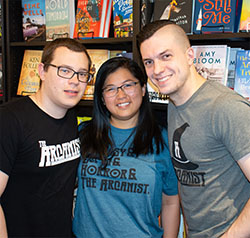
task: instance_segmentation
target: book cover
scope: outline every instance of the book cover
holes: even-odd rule
[[[90,71],[94,76],[92,80],[88,83],[84,94],[82,98],[82,99],[89,100],[93,100],[94,92],[94,86],[97,72],[102,64],[103,63],[108,59],[109,59],[109,50],[99,49],[87,49],[88,52],[92,61],[92,65]]]
[[[213,0],[196,0],[195,3],[194,10],[193,29],[193,33],[198,34],[216,33],[229,32],[236,32],[238,25],[236,21],[236,6],[237,0],[219,0],[221,1]]]
[[[57,38],[63,38],[68,37],[73,38],[74,29],[75,21],[75,0],[63,0],[58,1],[52,0],[45,0],[46,18],[46,39],[47,41],[51,41]]]
[[[0,52],[0,96],[3,96],[3,79],[2,64],[2,55]]]
[[[18,87],[17,94],[17,95],[21,95],[25,96],[26,95],[30,95],[38,91],[40,84],[40,78],[38,72],[38,65],[41,61],[41,59],[43,51],[41,50],[25,50],[24,54],[23,59],[21,70]]]
[[[199,74],[203,76],[205,79],[212,80],[219,82],[225,85],[227,84],[228,67],[229,59],[230,48],[225,45],[200,45],[196,46],[192,46],[192,47],[194,51],[194,64]]]
[[[133,35],[133,0],[125,0],[127,1],[121,0],[113,0],[113,20],[114,36],[115,38],[126,37],[132,37]]]
[[[242,50],[241,48],[231,48],[230,51],[229,60],[228,71],[227,84],[226,86],[232,89],[234,89],[235,76],[236,62],[236,55],[237,51]]]
[[[243,0],[241,12],[240,17],[240,22],[239,31],[250,31],[250,0]]]
[[[160,93],[158,89],[152,82],[150,79],[148,79],[147,84],[147,89],[149,94],[149,98],[150,102],[157,103],[159,103],[168,104],[169,100],[168,96]]]
[[[236,57],[236,66],[235,81],[235,85],[234,90],[249,100],[250,98],[250,50],[240,50],[242,51],[238,51]]]
[[[2,36],[2,6],[0,1],[0,39]]]
[[[111,17],[112,5],[112,0],[78,0],[77,7],[76,18],[74,30],[74,38],[99,38],[108,37],[109,35]]]
[[[45,41],[46,37],[46,32],[45,11],[45,1],[43,0],[22,0],[22,18],[23,36],[24,40],[28,42],[33,40],[44,41]]]
[[[154,11],[154,20],[165,19],[170,20],[174,22],[178,25],[182,27],[187,34],[191,34],[192,32],[193,14],[195,2],[194,0],[155,0]]]
[[[140,23],[141,29],[148,23],[152,21],[153,19],[154,4],[154,0],[141,0],[140,5]]]

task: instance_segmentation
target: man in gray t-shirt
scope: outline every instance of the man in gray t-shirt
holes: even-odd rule
[[[250,103],[230,89],[220,84],[205,80],[196,70],[193,64],[194,52],[186,35],[182,28],[167,20],[162,20],[147,24],[137,36],[138,43],[147,75],[158,88],[162,94],[170,95],[170,102],[168,108],[168,133],[171,156],[180,185],[180,195],[189,238],[214,238],[219,237],[223,238],[250,237],[249,221],[250,217],[250,139],[250,129],[249,125],[250,115]]]

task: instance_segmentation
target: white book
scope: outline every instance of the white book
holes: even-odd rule
[[[227,81],[228,70],[229,58],[230,47],[226,45],[200,45],[196,46],[192,46],[192,47],[194,51],[194,64],[199,74],[203,76],[205,79],[210,80],[216,81],[226,85]]]

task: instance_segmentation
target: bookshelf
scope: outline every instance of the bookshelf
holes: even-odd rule
[[[21,0],[0,0],[2,4],[2,13],[3,35],[0,44],[0,48],[3,54],[4,96],[0,97],[0,102],[9,101],[17,97],[16,93],[22,62],[23,55],[25,49],[43,49],[46,43],[45,41],[39,41],[24,42],[22,34],[22,15]],[[134,0],[133,9],[134,17],[133,15],[134,23],[133,28],[135,36],[126,38],[113,38],[113,29],[111,26],[109,38],[79,40],[89,49],[98,49],[121,50],[132,51],[135,61],[140,62],[140,58],[136,43],[136,35],[140,29],[140,0]],[[245,49],[250,49],[250,33],[222,33],[218,34],[203,34],[189,35],[190,40],[192,45],[209,44],[226,44],[232,47],[241,47]],[[92,106],[92,101],[84,101],[82,100],[79,105],[90,111]],[[153,103],[154,109],[158,112],[165,111],[166,105]],[[77,6],[77,0],[75,0],[75,6]]]
[[[0,92],[0,104],[7,101],[7,93],[5,75],[6,71],[5,68],[6,54],[5,37],[5,25],[6,27],[5,20],[5,16],[4,18],[5,10],[5,2],[4,0],[0,0],[1,9],[0,10],[1,11],[0,18],[2,29],[2,35],[0,38],[0,51],[2,55],[2,92]]]

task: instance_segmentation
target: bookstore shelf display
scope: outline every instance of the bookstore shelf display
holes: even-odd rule
[[[22,0],[1,0],[2,6],[2,12],[1,17],[2,21],[2,37],[0,43],[0,48],[2,53],[3,65],[3,86],[4,84],[3,96],[0,95],[0,102],[7,101],[17,97],[17,90],[24,51],[27,50],[42,50],[46,43],[46,40],[34,41],[25,41],[23,37],[23,30],[22,25],[23,21],[22,12]],[[80,43],[81,42],[85,45],[87,49],[121,50],[133,53],[133,58],[140,63],[140,57],[136,45],[136,35],[140,29],[140,13],[142,0],[133,0],[133,36],[118,38],[114,37],[114,28],[110,27],[109,38],[79,39]],[[187,34],[190,40],[192,45],[227,45],[231,47],[240,47],[244,49],[250,49],[250,32],[241,32],[237,33],[226,33],[204,34]],[[79,105],[82,107],[91,107],[92,102],[82,100]],[[154,102],[154,107],[158,110],[165,110],[165,105],[160,105]],[[76,10],[78,0],[74,0]],[[113,23],[113,16],[111,19],[111,26]]]

